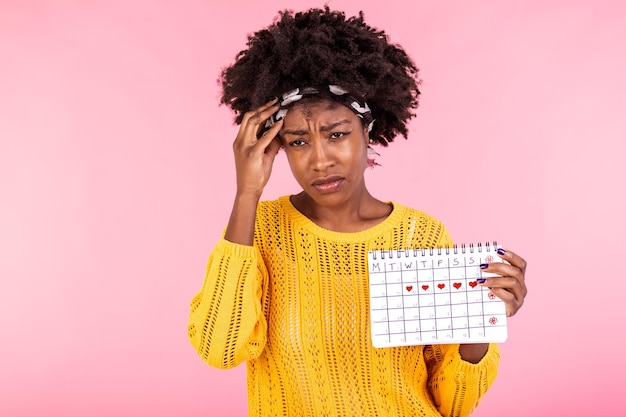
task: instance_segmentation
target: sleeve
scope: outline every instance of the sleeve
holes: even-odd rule
[[[267,304],[266,291],[268,276],[264,263],[260,261],[261,255],[256,247],[237,244],[221,239],[214,248],[209,258],[205,278],[201,289],[193,298],[190,304],[190,312],[188,326],[188,336],[192,345],[207,365],[223,369],[232,368],[247,360],[257,358],[265,346],[267,330],[266,312]]]
[[[498,346],[494,344],[490,344],[487,352],[483,358],[476,364],[462,360],[459,351],[459,343],[449,345],[433,345],[425,347],[424,356],[429,375],[428,386],[437,407],[442,416],[459,417],[469,416],[477,406],[484,395],[496,378],[500,356]]]
[[[426,346],[424,350],[424,356],[428,371],[428,388],[440,413],[447,417],[462,417],[469,416],[477,406],[484,395],[496,378],[500,356],[498,345],[491,343],[484,357],[477,363],[473,363],[463,360],[459,352],[460,344],[440,345],[434,345]],[[442,226],[442,232],[438,240],[437,247],[453,247],[453,242],[447,229]]]

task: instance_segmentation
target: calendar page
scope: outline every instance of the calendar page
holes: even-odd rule
[[[494,244],[482,244],[440,249],[376,250],[368,252],[371,326],[373,347],[461,343],[504,342],[507,337],[507,322],[505,304],[486,287],[479,285],[477,279],[491,277],[497,274],[483,272],[479,264],[502,261],[496,252],[498,245]]]

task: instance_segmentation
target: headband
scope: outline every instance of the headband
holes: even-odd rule
[[[358,99],[354,97],[341,87],[334,85],[327,85],[323,91],[329,92],[332,99],[352,110],[363,122],[367,127],[369,133],[372,129],[374,120],[370,109],[366,102]],[[267,128],[273,126],[275,122],[281,120],[286,116],[289,105],[302,99],[303,97],[322,94],[320,89],[312,87],[306,87],[304,88],[297,88],[285,93],[281,97],[280,106],[279,110],[268,119],[265,126]]]

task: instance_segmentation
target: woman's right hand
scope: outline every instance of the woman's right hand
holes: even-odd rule
[[[259,137],[258,136],[269,117],[279,109],[278,100],[274,99],[255,110],[245,113],[236,138],[233,144],[237,181],[237,195],[242,196],[254,196],[259,199],[269,179],[275,157],[281,146],[280,141],[277,135],[282,125],[282,120],[277,122]]]

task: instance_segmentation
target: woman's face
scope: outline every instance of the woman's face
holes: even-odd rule
[[[361,192],[365,190],[364,171],[367,167],[367,156],[368,136],[360,118],[352,111],[346,107],[331,100],[298,102],[291,106],[284,120],[283,126],[279,134],[293,174],[296,180],[307,194],[320,205],[330,206],[342,203],[361,196]]]

